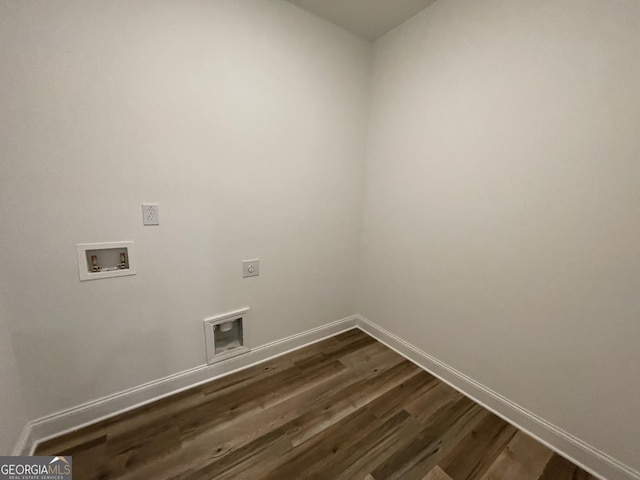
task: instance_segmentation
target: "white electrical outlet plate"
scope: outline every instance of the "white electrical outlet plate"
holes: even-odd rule
[[[254,259],[252,260],[244,260],[242,263],[242,270],[243,278],[255,276],[259,276],[259,265],[260,259]]]
[[[143,221],[143,225],[159,225],[159,204],[142,204]]]

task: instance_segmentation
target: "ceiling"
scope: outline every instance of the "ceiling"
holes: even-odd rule
[[[375,40],[402,23],[412,16],[436,1],[437,0],[287,0],[302,8],[350,31],[370,41]]]

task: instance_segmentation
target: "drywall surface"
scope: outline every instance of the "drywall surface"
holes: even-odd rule
[[[0,456],[12,455],[17,440],[26,424],[26,415],[14,356],[6,323],[2,297],[0,296],[0,419]]]
[[[245,328],[248,346],[258,346],[353,314],[357,271],[368,99],[370,44],[283,1],[267,0],[92,2],[69,0],[50,2],[29,0],[0,2],[1,87],[0,242],[0,287],[5,295],[8,321],[30,418],[47,414],[206,363],[203,318],[249,305],[252,313]],[[76,243],[134,240],[138,266],[136,276],[80,282],[76,264]],[[142,227],[141,203],[160,204],[160,226]],[[261,258],[260,277],[241,279],[241,259]]]
[[[640,362],[640,98],[640,4],[637,0],[537,2],[504,0],[450,0],[438,2],[374,44],[371,119],[369,134],[363,253],[358,311],[383,327],[545,419],[630,466],[640,469],[640,385],[638,374]]]

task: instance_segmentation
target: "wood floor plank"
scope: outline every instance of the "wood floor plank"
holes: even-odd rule
[[[539,479],[540,480],[596,480],[594,477],[576,466],[566,459],[556,454],[554,454],[549,461]]]
[[[493,464],[500,453],[515,434],[517,430],[498,417],[493,414],[488,414],[485,419],[469,432],[451,452],[438,464],[445,473],[456,480],[469,480],[479,478]]]
[[[293,445],[296,446],[360,408],[366,405],[383,393],[396,386],[417,373],[415,366],[405,360],[404,362],[382,372],[382,374],[365,377],[358,381],[353,383],[339,393],[335,398],[331,398],[321,403],[314,402],[306,411],[284,428]]]
[[[522,432],[517,432],[513,438],[486,472],[481,478],[481,480],[537,480],[540,476],[553,453],[550,449],[536,441]]]
[[[273,382],[264,382],[263,387],[260,391],[248,394],[255,396],[264,408],[277,404],[287,399],[295,396],[311,387],[322,383],[346,370],[343,364],[337,360],[332,360],[303,369],[298,368],[299,373],[296,377],[285,383],[280,384]]]
[[[423,429],[417,437],[404,448],[397,451],[380,466],[370,473],[377,480],[420,480],[435,467],[442,458],[473,428],[489,413],[468,399],[464,397],[456,402],[440,409],[434,417],[432,422]]]
[[[437,466],[427,474],[422,480],[453,480],[450,476],[445,473],[440,467]]]
[[[297,396],[289,398],[282,402],[231,423],[220,429],[204,431],[196,437],[182,443],[185,448],[173,454],[165,456],[143,469],[127,474],[124,478],[128,480],[141,479],[160,478],[165,475],[170,476],[177,476],[186,470],[186,466],[202,468],[214,460],[242,447],[273,430],[278,429],[304,414],[310,406],[319,405],[335,396],[339,396],[341,391],[350,387],[353,383],[354,377],[349,371],[344,371],[320,384],[300,392]]]
[[[204,432],[222,428],[249,415],[254,415],[260,410],[283,401],[312,386],[320,383],[346,369],[339,361],[332,360],[318,366],[312,371],[303,373],[298,367],[294,366],[271,376],[269,381],[252,383],[242,388],[191,409],[188,416],[181,416],[177,419],[182,439],[189,440]]]
[[[521,433],[514,434],[515,429],[359,330],[353,329],[309,346],[42,443],[35,449],[38,455],[73,455],[74,480],[213,479],[217,480],[258,479],[387,480],[460,480],[464,479],[501,480],[593,480],[591,476]]]
[[[346,366],[356,373],[361,373],[365,374],[369,372],[376,373],[381,366],[385,366],[389,367],[400,363],[406,360],[401,356],[388,348],[379,342],[375,342],[357,350],[348,353],[339,357],[340,361]]]
[[[338,480],[351,480],[355,478],[361,478],[378,467],[382,463],[396,450],[411,442],[421,431],[422,425],[414,419],[406,411],[401,410],[394,416],[385,420],[383,424],[370,434],[364,437],[350,449],[337,453],[326,466],[324,472],[327,478]]]
[[[107,452],[107,436],[104,435],[96,439],[83,444],[72,447],[67,450],[60,450],[58,455],[65,456],[73,456],[73,474],[75,478],[90,479],[98,479],[101,475],[104,476],[110,471],[110,465],[106,465],[112,460]],[[124,466],[120,466],[116,465],[118,471],[121,471]],[[96,463],[98,466],[97,470],[95,467]]]
[[[318,347],[315,345],[310,346],[309,349],[303,349],[290,354],[293,359],[295,364],[301,368],[311,365],[315,365],[324,361],[338,359],[367,346],[376,343],[376,341],[362,332],[350,335],[346,335],[331,342],[327,341],[325,345]]]
[[[362,438],[372,433],[380,425],[380,421],[366,409],[359,409],[306,442],[292,449],[283,459],[279,467],[258,477],[264,480],[277,480],[291,478],[317,479],[321,480],[326,478],[323,473],[327,461],[341,451],[347,451]]]
[[[406,406],[416,399],[424,397],[428,391],[437,386],[439,382],[436,378],[423,371],[419,371],[418,373],[387,392],[379,396],[367,406],[380,420],[385,420],[396,415],[399,411],[404,410]]]
[[[361,383],[355,395],[354,400],[355,405],[359,408],[369,404],[379,396],[387,392],[420,372],[419,368],[408,361],[404,361],[391,368],[378,373]]]
[[[460,393],[443,383],[438,383],[434,388],[430,389],[422,395],[408,403],[405,408],[407,411],[419,420],[426,424],[430,422],[432,418],[439,410],[457,402],[463,397]]]
[[[111,461],[110,475],[117,477],[123,475],[126,469],[130,469],[134,470],[142,467],[156,458],[162,455],[166,455],[179,450],[181,446],[179,434],[177,428],[174,426],[163,424],[145,434],[138,437],[134,436],[130,437],[121,437],[115,438],[107,443],[107,453],[108,457]]]
[[[284,454],[292,448],[281,429],[276,429],[242,447],[212,461],[202,468],[192,469],[173,478],[183,480],[200,480],[210,478],[221,480],[244,479],[253,479],[257,473],[268,468],[273,464],[277,464]]]

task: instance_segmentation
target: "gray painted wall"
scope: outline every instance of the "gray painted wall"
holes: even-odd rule
[[[640,1],[569,0],[558,2],[448,0],[438,2],[375,43],[359,312],[388,330],[545,419],[636,469],[640,468],[640,383],[638,379],[640,324],[640,76]]]
[[[354,314],[354,290],[358,259],[368,94],[370,44],[283,1],[267,0],[92,2],[69,0],[50,2],[29,0],[0,2],[0,60],[0,91],[5,92],[0,117],[3,135],[0,170],[0,273],[0,289],[5,293],[7,318],[30,419],[42,416],[206,363],[203,318],[250,305],[252,322],[244,327],[249,346],[257,346]],[[77,243],[135,240],[138,275],[79,283],[74,247]],[[161,226],[142,227],[141,203],[159,202]],[[241,279],[241,259],[262,259],[260,278]]]
[[[26,415],[15,361],[9,335],[7,334],[6,317],[4,310],[2,296],[0,297],[0,340],[0,456],[11,455],[23,428],[26,422]]]

